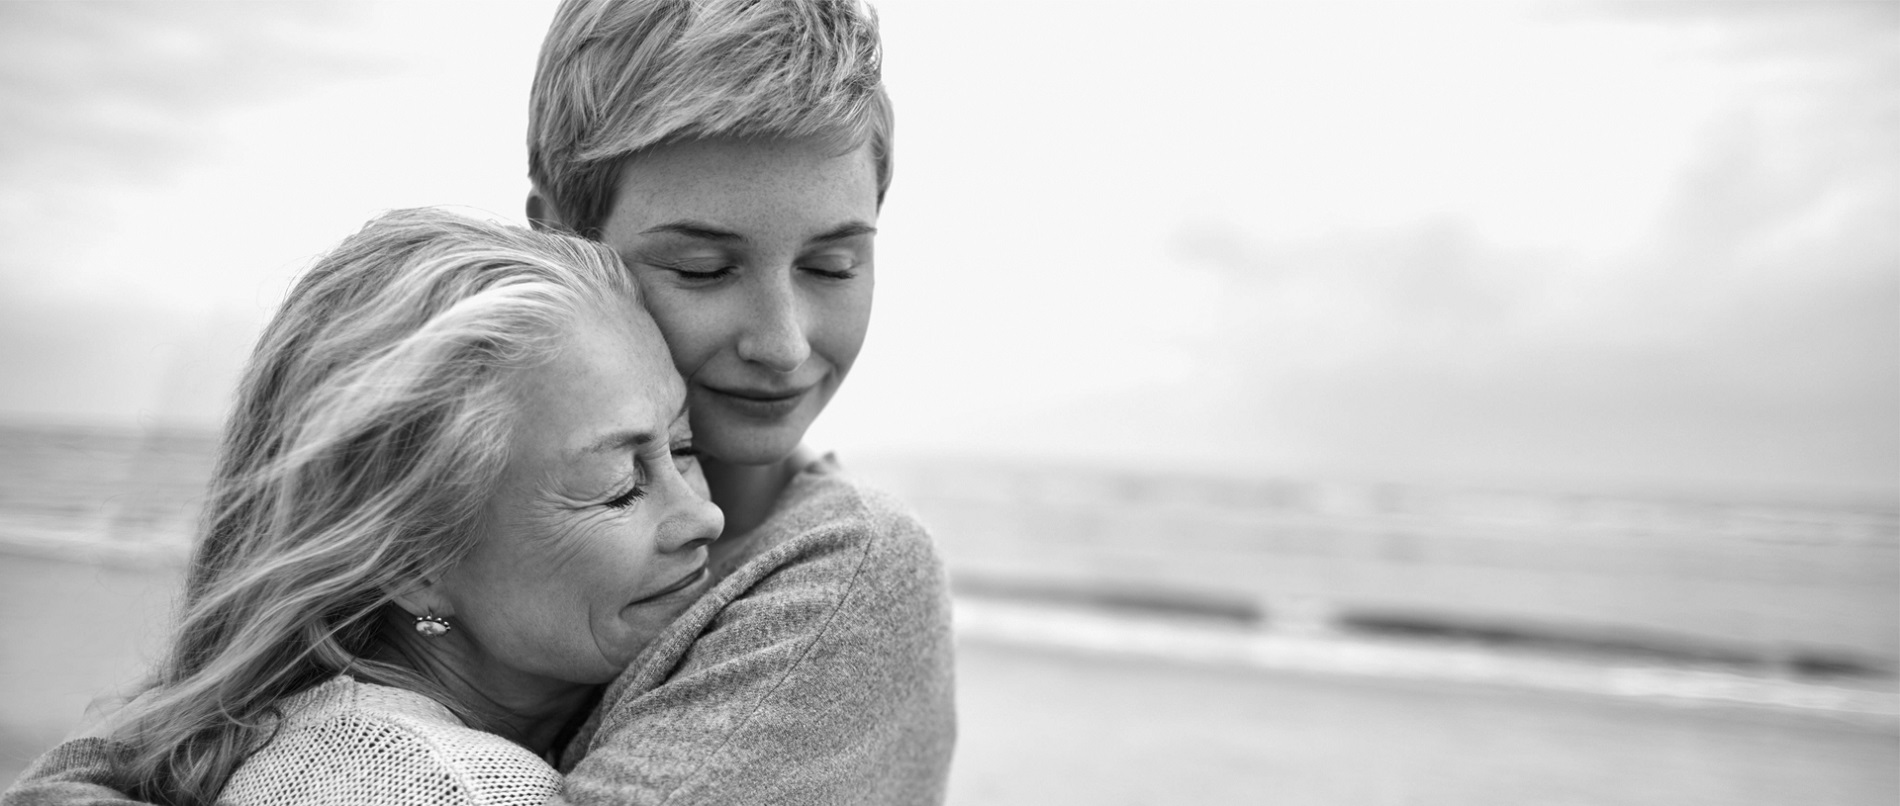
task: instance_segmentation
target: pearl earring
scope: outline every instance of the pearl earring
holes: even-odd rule
[[[415,630],[420,634],[429,638],[439,637],[451,631],[452,627],[445,619],[430,614],[416,617],[414,624]]]

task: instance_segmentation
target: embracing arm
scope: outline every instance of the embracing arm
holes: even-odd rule
[[[748,565],[759,578],[700,629],[661,639],[690,642],[678,664],[645,664],[606,711],[584,758],[569,774],[562,794],[577,804],[795,803],[800,804],[940,804],[955,732],[949,602],[943,570],[922,528],[905,515],[862,524],[799,536]]]
[[[101,738],[80,738],[64,742],[38,759],[0,798],[0,806],[131,806],[140,802],[129,798],[119,790],[115,770],[121,755],[119,747]]]
[[[569,773],[562,797],[576,804],[745,803],[844,804],[934,804],[942,802],[955,731],[949,601],[943,569],[921,527],[906,517],[877,517],[864,524],[804,533],[754,560],[728,580],[744,591],[728,601],[705,601],[706,614],[661,638],[654,654],[666,660],[632,670],[611,695],[585,756]],[[99,804],[130,806],[113,774],[115,751],[100,739],[68,741],[38,761],[2,799],[0,806]]]

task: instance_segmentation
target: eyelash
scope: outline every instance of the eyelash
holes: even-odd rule
[[[609,509],[625,509],[630,507],[639,500],[645,497],[646,490],[643,482],[636,482],[629,490],[602,504]],[[671,449],[670,454],[675,460],[690,458],[696,459],[699,455],[699,451],[689,441],[682,444],[677,444]]]
[[[726,278],[736,272],[736,267],[726,266],[716,269],[707,271],[693,270],[675,266],[665,266],[666,269],[687,280],[697,280],[708,281]]]
[[[654,261],[653,264],[686,280],[709,281],[727,278],[737,272],[737,267],[729,265],[710,270],[697,270],[689,268],[682,264],[671,264]],[[826,279],[835,280],[847,280],[857,277],[857,269],[829,270],[806,267],[801,267],[802,270]]]
[[[644,488],[641,484],[637,483],[626,492],[604,503],[603,506],[612,509],[625,509],[630,507],[638,500],[645,497],[646,493]]]

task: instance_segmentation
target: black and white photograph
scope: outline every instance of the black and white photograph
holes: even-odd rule
[[[1900,802],[1900,0],[0,0],[0,806],[836,805],[869,806],[1890,806]]]

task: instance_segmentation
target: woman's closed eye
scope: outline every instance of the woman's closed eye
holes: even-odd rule
[[[601,504],[610,509],[627,509],[646,495],[645,485],[637,480],[631,487],[624,492]]]
[[[812,266],[802,267],[802,270],[826,279],[839,280],[845,280],[857,277],[856,269],[828,269]]]
[[[652,460],[650,447],[635,451],[633,458],[633,477],[626,490],[602,503],[605,508],[620,510],[629,508],[646,496],[650,477],[649,464]]]
[[[829,253],[809,256],[801,259],[798,265],[800,270],[823,278],[841,280],[850,279],[858,275],[859,262],[854,255]]]
[[[738,267],[733,261],[717,259],[669,260],[649,257],[641,260],[641,262],[670,273],[681,279],[692,281],[708,281],[726,278],[738,272]]]
[[[643,450],[636,458],[637,477],[627,490],[602,503],[602,506],[612,509],[626,509],[646,496],[648,475],[646,471],[647,463],[655,461],[657,457]],[[698,460],[699,452],[688,439],[670,442],[667,453],[677,470],[683,474],[688,472]]]

